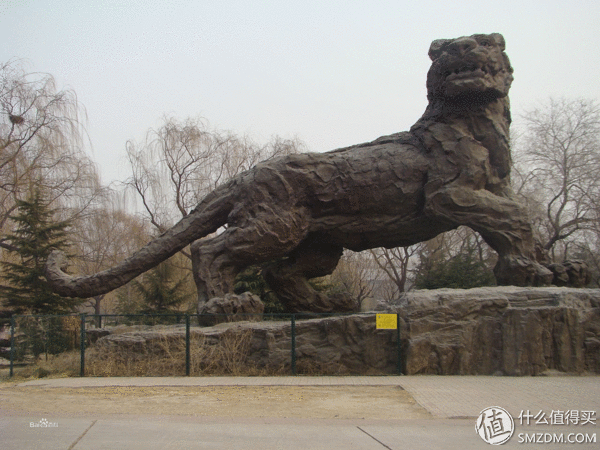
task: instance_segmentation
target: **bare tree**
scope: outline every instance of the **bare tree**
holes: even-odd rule
[[[569,257],[573,243],[582,237],[581,232],[587,230],[598,230],[598,203],[600,197],[600,106],[593,100],[550,100],[547,104],[529,111],[523,116],[526,128],[517,151],[517,169],[514,178],[519,192],[526,198],[535,217],[544,247],[556,262]]]
[[[372,258],[368,252],[358,252],[345,251],[336,268],[330,276],[330,282],[334,285],[350,295],[358,302],[359,309],[365,299],[372,296],[378,274]]]
[[[401,247],[389,249],[381,248],[369,251],[377,267],[385,274],[388,284],[382,283],[382,289],[381,294],[385,300],[389,302],[400,297],[402,293],[407,290],[409,279],[411,262],[416,254],[419,244],[408,247]]]
[[[18,200],[26,197],[36,185],[55,208],[61,208],[64,214],[72,218],[90,206],[103,193],[95,166],[83,152],[85,131],[79,118],[83,110],[74,92],[69,90],[58,91],[52,75],[26,72],[21,61],[11,61],[0,65],[0,247],[9,248],[10,244],[2,237],[11,226],[8,222]]]
[[[88,210],[86,214],[79,216],[75,222],[70,238],[75,250],[74,254],[78,255],[77,268],[81,274],[92,274],[111,267],[132,253],[151,239],[151,235],[146,222],[137,217],[129,214],[118,208],[119,201],[113,197],[106,200],[104,204]],[[101,295],[89,299],[85,306],[93,307],[96,314],[102,314],[102,303],[107,295]],[[103,311],[106,312],[106,305]]]
[[[157,130],[151,129],[147,134],[145,144],[139,145],[132,141],[127,143],[127,151],[132,170],[132,176],[126,183],[141,201],[150,221],[162,233],[173,224],[174,218],[185,216],[195,205],[218,185],[230,179],[241,172],[249,169],[262,160],[297,152],[303,145],[300,141],[275,138],[265,145],[258,145],[246,137],[239,137],[232,133],[210,130],[207,123],[200,119],[188,119],[182,122],[172,118],[164,118],[164,124]]]

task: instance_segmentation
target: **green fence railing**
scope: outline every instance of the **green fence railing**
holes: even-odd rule
[[[204,314],[139,314],[117,315],[110,314],[94,315],[81,314],[63,315],[13,315],[10,324],[10,361],[9,376],[13,378],[15,363],[31,357],[35,360],[41,355],[56,355],[68,351],[79,350],[79,376],[86,377],[86,350],[90,344],[91,337],[95,335],[95,331],[113,327],[142,327],[144,331],[151,331],[157,326],[173,326],[182,331],[185,344],[185,376],[191,376],[192,344],[192,331],[224,322],[233,322],[242,319],[249,321],[273,321],[289,323],[290,343],[289,366],[291,375],[297,375],[297,344],[298,323],[328,317],[350,316],[347,314],[327,314],[303,313],[301,314]],[[396,332],[394,333],[396,350],[394,356],[397,374],[402,374],[402,346],[400,328],[401,320],[398,314]]]

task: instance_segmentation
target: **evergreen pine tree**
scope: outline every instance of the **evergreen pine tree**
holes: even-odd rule
[[[474,260],[467,254],[460,254],[447,261],[434,263],[432,267],[428,270],[418,274],[415,280],[415,287],[418,289],[438,289],[442,288],[467,289],[478,287],[495,285],[495,279],[492,270],[486,266],[482,261]]]
[[[467,289],[478,287],[495,285],[495,278],[492,269],[478,255],[477,249],[468,237],[462,248],[462,252],[447,259],[435,259],[429,260],[423,256],[421,263],[421,267],[415,278],[415,287],[418,289],[438,289],[442,288]]]
[[[274,291],[272,291],[262,274],[263,268],[259,265],[254,265],[247,268],[238,274],[235,281],[234,290],[235,294],[241,294],[245,292],[249,292],[259,296],[265,307],[264,312],[268,314],[279,313],[285,312],[285,308],[281,303]]]
[[[63,250],[67,247],[66,230],[69,225],[67,221],[55,221],[53,218],[55,211],[49,208],[39,188],[35,188],[28,199],[17,201],[17,213],[11,217],[16,224],[16,230],[13,234],[7,235],[7,239],[15,249],[10,261],[3,262],[3,277],[8,283],[0,293],[6,300],[7,305],[17,313],[49,314],[66,313],[71,312],[80,300],[62,297],[52,291],[44,276],[44,266],[47,258],[52,250]]]
[[[142,279],[132,281],[133,286],[138,292],[141,297],[143,304],[142,309],[138,312],[146,314],[172,314],[182,312],[178,309],[189,300],[190,294],[185,287],[187,281],[185,277],[179,277],[174,265],[168,262],[164,262],[144,274]],[[164,319],[162,323],[168,323],[172,321]]]

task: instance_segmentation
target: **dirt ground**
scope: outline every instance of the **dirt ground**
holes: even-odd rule
[[[55,388],[24,386],[5,382],[0,384],[0,412],[13,413],[44,413],[50,415],[59,413],[63,416],[121,414],[185,416],[260,418],[367,419],[424,419],[432,417],[407,392],[397,387],[331,386],[319,386],[305,387],[299,386],[229,387],[139,387]]]

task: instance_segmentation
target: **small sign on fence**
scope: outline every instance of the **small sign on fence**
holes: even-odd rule
[[[392,330],[397,329],[397,314],[376,314],[376,329],[390,329]]]

